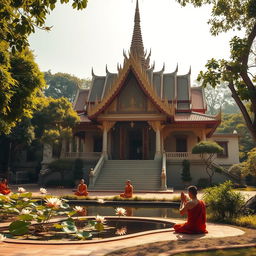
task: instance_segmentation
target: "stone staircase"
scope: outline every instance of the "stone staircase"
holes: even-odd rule
[[[89,187],[90,190],[112,190],[123,191],[125,186],[125,181],[129,179],[131,181],[135,191],[144,190],[161,190],[161,160],[105,160],[104,164],[94,186],[95,187]]]

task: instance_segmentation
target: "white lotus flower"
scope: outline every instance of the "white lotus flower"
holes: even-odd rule
[[[19,213],[24,214],[30,214],[31,212],[31,210],[27,209],[21,209],[23,210]]]
[[[53,208],[58,208],[62,205],[62,201],[58,198],[54,197],[49,198],[45,199],[46,203],[45,201],[46,206]]]
[[[126,210],[123,208],[120,207],[115,209],[116,215],[121,216],[125,216],[126,214]]]
[[[126,227],[122,227],[122,228],[117,229],[115,233],[117,235],[121,235],[119,236],[124,235],[127,233],[127,228]]]
[[[102,223],[102,225],[105,221],[105,217],[98,215],[95,217],[97,223]]]
[[[43,188],[40,188],[40,193],[42,194],[46,194],[47,193],[47,189]]]
[[[22,193],[27,192],[25,191],[27,190],[22,187],[18,187],[18,192],[20,193]]]
[[[3,234],[0,234],[0,241],[4,241],[6,238]]]
[[[23,201],[28,202],[30,200],[27,198],[23,198]]]
[[[84,208],[80,206],[75,206],[74,209],[75,211],[80,212],[84,211]]]
[[[106,202],[102,199],[98,199],[97,202],[101,204],[105,203]]]

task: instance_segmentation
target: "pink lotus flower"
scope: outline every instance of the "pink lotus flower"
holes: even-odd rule
[[[83,207],[79,206],[75,206],[74,209],[80,216],[85,216],[86,214],[86,209]]]
[[[116,215],[121,216],[125,216],[126,214],[126,210],[123,208],[120,207],[115,209]]]
[[[97,223],[102,223],[103,225],[105,221],[105,217],[98,215],[95,217]]]
[[[122,227],[122,228],[117,229],[115,233],[117,235],[121,235],[119,236],[124,235],[127,233],[127,228],[126,227]]]

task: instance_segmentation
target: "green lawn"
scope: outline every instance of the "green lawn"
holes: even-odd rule
[[[219,250],[207,252],[190,253],[186,253],[176,254],[176,256],[251,256],[256,255],[256,248],[247,248],[243,249],[237,249]]]

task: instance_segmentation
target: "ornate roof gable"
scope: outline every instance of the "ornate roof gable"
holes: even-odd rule
[[[125,58],[123,68],[120,68],[118,75],[113,83],[110,90],[107,91],[102,101],[98,101],[93,104],[89,104],[87,110],[88,116],[90,119],[94,119],[106,109],[110,105],[120,92],[130,72],[134,72],[133,73],[140,87],[145,94],[159,111],[167,115],[168,118],[173,118],[174,114],[174,108],[173,104],[169,104],[167,100],[163,101],[158,97],[152,85],[148,80],[148,76],[140,61],[138,61],[138,57],[136,54],[135,56],[131,54],[129,58]]]

